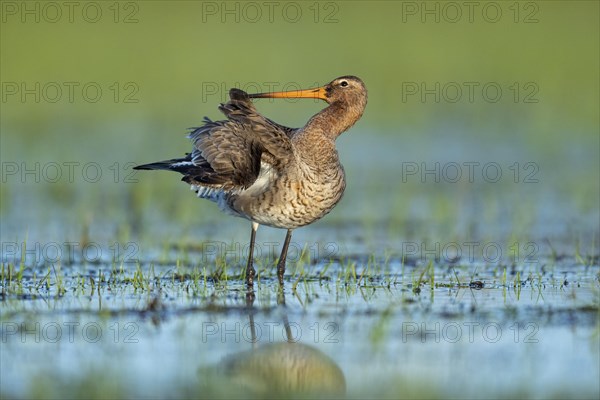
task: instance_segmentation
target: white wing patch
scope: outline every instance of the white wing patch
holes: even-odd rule
[[[206,187],[195,185],[191,185],[191,190],[196,192],[197,196],[197,197],[210,200],[211,201],[217,202],[219,198],[219,196],[223,191],[220,189]]]
[[[179,162],[171,164],[171,167],[177,167],[190,166],[194,166],[195,164],[191,161],[181,161],[183,162]]]
[[[254,183],[248,188],[244,190],[245,194],[250,194],[264,192],[272,183],[275,177],[275,172],[274,168],[269,164],[261,161],[261,168],[258,176]]]
[[[253,184],[248,189],[236,189],[229,191],[225,191],[219,188],[212,188],[199,185],[191,185],[191,190],[197,193],[197,197],[209,200],[218,204],[219,208],[223,211],[236,216],[246,217],[246,216],[231,208],[227,201],[227,197],[230,195],[234,195],[254,197],[269,189],[276,177],[277,170],[267,163],[261,162],[261,167],[259,175]]]

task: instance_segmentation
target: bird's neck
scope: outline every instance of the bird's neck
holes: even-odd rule
[[[311,118],[303,130],[309,132],[313,132],[321,134],[334,141],[342,133],[350,128],[361,116],[364,110],[364,106],[351,106],[342,102],[334,102]]]
[[[335,145],[335,141],[338,136],[352,126],[360,117],[364,109],[364,105],[361,109],[351,109],[347,105],[340,102],[334,102],[317,114],[313,116],[305,126],[293,138],[295,150],[302,155],[303,162],[316,170],[339,169],[339,161]]]

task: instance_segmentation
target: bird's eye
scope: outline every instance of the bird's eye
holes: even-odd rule
[[[344,80],[340,82],[340,84],[342,87],[346,87],[348,86],[348,82]]]

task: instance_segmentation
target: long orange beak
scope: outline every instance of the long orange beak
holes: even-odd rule
[[[299,90],[276,92],[253,94],[247,95],[251,98],[307,98],[318,99],[326,101],[328,100],[327,95],[327,91],[324,86],[318,88]]]

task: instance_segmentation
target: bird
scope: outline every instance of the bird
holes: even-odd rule
[[[223,359],[219,364],[201,370],[203,378],[214,375],[216,379],[209,379],[208,383],[226,379],[228,384],[225,390],[232,397],[238,393],[247,397],[271,398],[275,393],[276,397],[303,397],[320,398],[341,397],[346,394],[346,380],[342,370],[332,359],[317,348],[297,341],[268,343],[253,349],[233,354]]]
[[[250,244],[246,268],[246,284],[252,288],[256,273],[254,268],[253,255],[257,229],[261,225],[287,230],[277,266],[278,282],[283,286],[287,253],[293,230],[312,223],[328,214],[339,203],[346,187],[345,173],[335,146],[336,138],[350,128],[362,117],[367,104],[367,88],[360,78],[350,75],[337,78],[322,86],[309,89],[249,94],[235,87],[229,91],[229,101],[220,104],[219,109],[227,118],[215,121],[205,117],[201,126],[190,129],[188,135],[194,149],[184,157],[135,166],[135,170],[168,170],[183,174],[182,181],[188,183],[199,198],[211,200],[225,213],[244,218],[251,222]],[[259,113],[252,100],[264,98],[279,99],[303,98],[324,100],[328,105],[312,117],[302,128],[291,128],[277,123]]]

